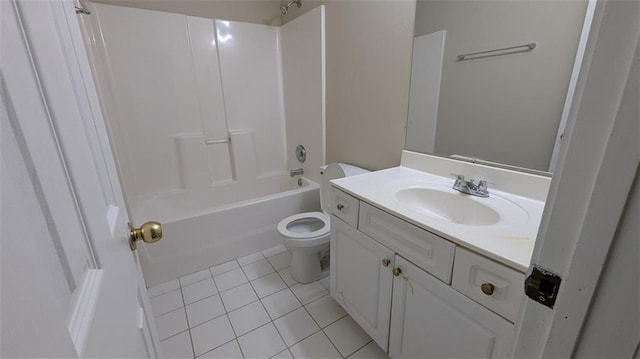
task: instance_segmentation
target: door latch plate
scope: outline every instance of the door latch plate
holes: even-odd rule
[[[537,265],[532,265],[529,269],[525,282],[525,294],[530,298],[552,309],[555,303],[561,282],[561,278],[556,274]]]

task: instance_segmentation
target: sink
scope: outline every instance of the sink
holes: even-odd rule
[[[436,220],[458,225],[473,226],[489,226],[501,224],[525,222],[528,216],[521,207],[510,201],[492,193],[489,198],[482,198],[461,193],[452,189],[449,183],[433,182],[424,182],[395,190],[395,199],[399,204],[416,213]]]
[[[413,210],[429,216],[449,222],[459,224],[479,226],[493,225],[499,222],[500,216],[495,210],[477,201],[470,200],[468,195],[445,192],[436,189],[426,188],[407,188],[396,193],[396,199],[402,204]]]

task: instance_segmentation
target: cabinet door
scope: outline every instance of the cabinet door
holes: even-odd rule
[[[464,296],[401,257],[395,256],[395,267],[401,269],[401,274],[393,279],[393,300],[390,329],[389,352],[391,358],[504,358],[509,356],[512,334],[514,325]]]
[[[391,293],[393,278],[392,273],[394,253],[374,240],[359,232],[336,217],[331,216],[331,294],[363,329],[375,340],[378,345],[386,351],[388,343],[388,335],[391,304]]]

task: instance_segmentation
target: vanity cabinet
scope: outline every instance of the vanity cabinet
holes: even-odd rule
[[[393,294],[390,327],[389,352],[390,358],[443,358],[447,357],[464,358],[508,358],[512,336],[513,325],[468,298],[400,256],[395,257],[395,267],[399,274],[393,278]]]
[[[478,258],[491,261],[457,246],[450,242],[334,188],[333,205],[342,204],[341,208],[349,211],[333,212],[331,219],[331,294],[363,329],[393,358],[432,358],[455,357],[492,358],[508,357],[514,325],[502,317],[511,317],[520,300],[516,295],[519,277],[512,270],[500,271],[501,264],[484,262]],[[476,293],[484,282],[491,282],[499,296],[487,299]],[[450,285],[453,276],[454,287]]]
[[[446,283],[450,284],[455,245],[448,241],[420,228],[406,222],[379,209],[365,202],[360,202],[358,230],[379,242],[384,244],[395,252],[403,256]]]
[[[330,278],[331,294],[363,329],[383,348],[387,347],[391,306],[391,299],[393,280],[392,270],[394,266],[394,252],[345,223],[336,216],[331,216],[331,268],[332,274]]]

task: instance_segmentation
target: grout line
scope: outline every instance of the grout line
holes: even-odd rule
[[[228,341],[218,346],[207,351],[203,353],[198,356],[194,357],[197,358],[199,358],[206,354],[219,348],[227,344],[228,344],[233,341],[237,341],[237,339],[235,338],[233,339]],[[238,343],[238,347],[240,347],[239,345]]]
[[[335,320],[329,323],[322,328],[308,310],[307,306],[330,295],[330,293],[321,296],[305,304],[303,304],[295,293],[291,288],[295,286],[304,284],[295,282],[290,285],[284,278],[282,272],[289,269],[290,265],[286,267],[276,270],[275,266],[267,259],[286,252],[282,251],[267,258],[261,251],[262,258],[243,266],[235,259],[238,266],[224,272],[216,274],[216,276],[235,270],[239,268],[246,277],[247,281],[225,290],[221,292],[211,271],[213,267],[209,267],[210,278],[212,279],[216,293],[188,304],[190,305],[214,296],[218,294],[225,313],[198,324],[192,328],[190,324],[186,309],[187,305],[184,298],[183,288],[207,279],[205,278],[187,285],[183,287],[178,277],[179,287],[157,295],[157,296],[171,292],[180,288],[180,293],[188,328],[187,329],[163,339],[161,342],[183,333],[187,330],[190,339],[192,352],[195,359],[195,348],[191,334],[191,330],[200,326],[210,321],[226,316],[234,335],[234,339],[217,346],[198,356],[199,357],[230,343],[232,341],[236,342],[244,359],[245,357],[244,353],[240,345],[237,334],[228,314],[255,303],[255,300],[242,306],[229,311],[222,298],[223,293],[248,283],[259,301],[263,309],[267,314],[270,321],[259,326],[241,335],[243,337],[271,323],[287,348],[273,356],[286,352],[286,351],[292,356],[291,348],[296,345],[319,332],[322,332],[342,358],[346,358],[338,349],[326,332],[325,329],[348,316],[347,313]],[[275,324],[275,321],[301,308],[304,308],[305,312],[309,315],[319,329],[288,346],[278,328]],[[288,312],[283,314],[276,318],[272,318],[264,305],[263,300],[269,297],[288,289],[301,306],[296,308]],[[275,273],[276,273],[285,285],[285,287],[262,298],[260,298],[252,282]],[[250,280],[246,274],[244,267],[264,259],[274,271]],[[348,356],[348,358],[372,342],[372,339],[358,348]],[[168,314],[181,308],[177,308],[161,315]],[[329,290],[318,280],[322,288]],[[232,262],[228,261],[222,264]]]
[[[182,291],[182,287],[180,282],[179,280],[180,286],[180,292],[182,300],[183,308],[184,313],[187,324],[187,329],[189,338],[189,342],[191,343],[192,354],[195,359],[196,354],[195,353],[195,347],[193,343],[193,339],[191,333],[191,327],[189,323],[189,320],[186,309],[186,303],[184,298],[184,294]]]
[[[234,259],[220,264],[209,267],[208,269],[212,277],[226,273],[227,273],[236,269],[240,268],[240,264],[238,263],[236,259]],[[218,273],[214,275],[212,271],[213,268],[230,262],[235,262],[237,266],[223,272]]]
[[[354,352],[345,357],[342,357],[345,359],[349,358],[368,345],[372,342],[373,342],[373,339],[372,339],[360,347],[355,350]]]
[[[211,277],[201,279],[196,281],[183,286],[181,285],[179,289],[185,288],[196,284],[206,280],[208,279],[212,279],[213,281],[213,277],[209,276]]]
[[[194,358],[198,358],[225,345],[233,341],[237,341],[237,337],[234,337],[234,338],[213,348],[212,348],[205,352],[197,356],[195,356],[195,349],[194,352]],[[238,342],[238,346],[240,349],[242,355],[242,350]],[[233,331],[233,329],[231,323],[229,323],[232,328]],[[217,318],[221,317],[222,316],[218,316]],[[243,357],[244,359],[244,354]]]
[[[294,308],[291,310],[285,313],[284,313],[276,318],[270,319],[273,321],[277,320],[294,311],[302,307],[302,305],[301,305],[298,307]],[[271,317],[270,314],[269,317]],[[267,313],[269,314],[268,311]],[[263,304],[264,306],[264,303]],[[266,307],[265,308],[266,310]]]
[[[220,292],[217,284],[215,280],[214,276],[211,276],[211,277],[215,290],[216,288],[216,292],[218,295],[222,292]],[[210,276],[211,274],[211,273],[209,270]],[[221,301],[223,300],[220,297]]]
[[[217,292],[220,294],[236,288],[241,286],[250,282],[251,281],[247,281],[226,289],[220,292]]]
[[[220,293],[218,293],[211,295],[207,296],[185,305],[185,307],[202,301],[209,298],[216,296],[220,296]],[[222,302],[222,299],[221,300]]]
[[[160,340],[160,343],[165,342],[165,341],[177,336],[186,332],[190,330],[188,329],[186,329],[174,334],[164,339]],[[189,335],[190,337],[190,332]]]
[[[284,338],[275,324],[273,320],[272,320],[267,324],[271,323],[275,329],[282,341],[282,342],[285,346],[286,349],[287,347],[286,341],[284,339]],[[252,284],[249,282],[250,285],[252,289],[258,298],[258,300],[269,318],[270,319],[272,318],[271,317],[266,309],[266,308],[260,299]],[[269,261],[266,262],[275,270]],[[277,274],[277,271],[274,272]],[[243,271],[244,273],[244,269],[242,269]],[[241,268],[243,268],[242,265]]]
[[[164,315],[177,310],[180,309],[181,306],[184,306],[184,304],[179,307],[176,307],[165,311],[158,314],[156,314],[153,310],[153,306],[152,304],[151,312],[154,318],[157,318]]]
[[[322,332],[322,330],[321,328],[308,335],[295,342],[289,346],[286,347],[289,349],[303,341],[312,336],[320,332]],[[286,341],[285,344],[286,346]]]
[[[227,315],[226,311],[225,313],[219,315],[205,321],[197,324],[192,327],[189,327],[189,329],[194,329],[199,327],[209,322],[217,319],[225,315]]]
[[[324,330],[324,329],[316,320],[311,314],[306,306],[320,299],[325,297],[326,295],[312,301],[307,304],[303,304],[303,307],[310,317],[311,317],[314,322],[320,329],[319,331],[322,332],[334,348],[339,355],[344,358],[344,356],[340,352],[336,346],[331,339]],[[330,326],[331,325],[344,317],[341,318],[325,326],[325,328]]]
[[[235,329],[233,326],[233,325],[228,314],[226,316],[230,326],[232,330],[234,335],[234,338],[236,341],[238,337]],[[240,345],[238,341],[238,346],[240,350],[242,357],[244,358],[245,356],[241,346]]]
[[[241,267],[244,266],[254,263],[266,258],[262,253],[261,251],[258,251],[242,257],[238,258],[235,259]],[[242,265],[239,261],[239,259],[254,255],[259,253],[261,257],[262,258],[243,264]]]
[[[288,347],[286,348],[280,352],[279,352],[274,355],[270,357],[271,358],[269,359],[274,358],[280,354],[284,353],[285,351],[289,353],[290,357],[294,358],[293,357],[293,356],[291,352]]]
[[[149,288],[145,288],[150,299],[155,298],[159,296],[170,292],[175,290],[180,289],[180,284],[178,279],[174,279],[163,283],[161,283],[153,287]],[[176,282],[177,280],[178,286],[177,288],[169,289],[160,293],[158,293],[153,296],[152,297],[149,293],[149,290],[161,285],[168,283],[175,280]]]
[[[326,333],[324,329],[322,329],[323,334],[326,336],[329,341],[336,351],[340,356],[340,357],[344,359],[345,357],[340,351],[337,347],[333,342],[331,339],[331,337]]]
[[[349,315],[346,312],[345,315],[339,318],[328,324],[324,327],[321,327],[321,330],[323,333],[327,338],[338,354],[343,358],[345,358],[335,344],[331,338],[326,332],[325,329]],[[325,297],[324,295],[323,297],[316,299],[318,300]],[[327,294],[330,295],[330,294],[331,293]],[[309,303],[310,304],[314,302]]]
[[[154,317],[154,320],[160,317],[168,314],[171,313],[175,312],[183,308],[184,308],[184,306],[180,306],[182,307],[175,308],[171,310],[160,315]]]

